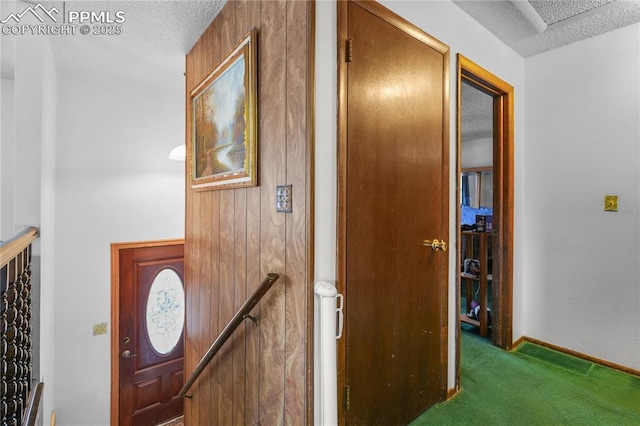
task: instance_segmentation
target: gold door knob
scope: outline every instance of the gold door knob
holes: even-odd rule
[[[446,251],[448,246],[446,242],[445,241],[441,241],[437,239],[433,239],[435,240],[423,240],[422,245],[428,247],[430,247],[435,251],[441,250]]]

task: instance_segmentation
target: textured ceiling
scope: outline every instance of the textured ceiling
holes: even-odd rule
[[[530,0],[478,0],[474,1],[464,0],[453,0],[453,2],[524,58],[551,50],[591,37],[640,22],[640,0]]]
[[[51,37],[57,66],[62,69],[74,69],[100,76],[110,77],[115,75],[122,78],[133,77],[141,78],[150,83],[162,84],[178,74],[181,78],[184,71],[184,57],[216,16],[225,3],[221,1],[77,1],[67,2],[67,8],[77,8],[83,10],[92,10],[125,11],[126,21],[122,24],[123,34],[119,36],[107,36]]]
[[[167,66],[171,62],[166,59],[185,55],[223,6],[226,0],[211,1],[180,0],[94,1],[70,0],[65,2],[66,9],[124,11],[126,15],[123,34],[119,36],[93,36],[51,37],[57,66],[62,69],[68,69],[100,75],[117,74],[123,76],[140,75],[140,67],[152,65],[158,67],[152,75],[147,72],[147,79],[162,82],[164,77],[175,73],[183,64]],[[635,23],[640,22],[640,0],[453,0],[453,2],[522,56],[528,57],[590,37]],[[3,76],[10,69],[12,52],[11,37],[2,36]],[[17,11],[22,10],[27,6],[37,4],[37,0],[29,0],[28,2],[1,0],[3,10],[12,4]],[[41,0],[42,4],[61,6],[64,2]]]
[[[469,141],[488,138],[491,138],[493,134],[493,124],[492,120],[493,112],[493,98],[489,95],[479,90],[463,81],[461,89],[461,134],[463,143]]]
[[[222,8],[226,1],[200,1],[188,0],[174,1],[152,0],[122,1],[49,1],[40,1],[49,8],[54,6],[61,10],[108,11],[113,14],[118,11],[123,11],[126,19],[122,26],[122,35],[94,35],[50,36],[51,43],[57,68],[107,78],[132,79],[152,84],[161,85],[176,78],[181,78],[184,71],[184,57]],[[3,76],[11,65],[11,39],[19,36],[3,36],[2,47]],[[37,1],[13,2],[16,11],[23,11],[29,4],[34,5]],[[8,4],[7,0],[2,0],[3,7]]]
[[[126,18],[121,36],[50,36],[57,68],[106,78],[133,79],[160,86],[182,77],[184,66],[184,56],[222,8],[226,0],[212,1],[180,0],[94,1],[72,0],[66,2],[41,0],[43,4],[69,10],[124,11]],[[625,26],[640,22],[640,0],[474,0],[453,0],[455,4],[522,56],[528,57]],[[2,36],[2,76],[11,78],[15,51],[15,37]],[[478,119],[486,109],[478,104],[477,111],[471,111],[474,97],[471,93],[467,115],[473,118],[475,125],[469,128],[471,136],[483,135],[490,131],[490,121]],[[27,2],[1,0],[2,16],[6,16],[7,6],[21,12],[26,6],[38,4],[33,0]]]
[[[524,58],[529,57],[620,28],[640,22],[640,0],[493,0],[459,1],[453,2]],[[463,84],[462,93],[462,141],[475,140],[492,134],[492,108],[481,95],[480,91]]]
[[[530,0],[529,2],[533,8],[547,25],[555,24],[567,19],[581,14],[615,1],[613,0],[568,0],[558,1]]]

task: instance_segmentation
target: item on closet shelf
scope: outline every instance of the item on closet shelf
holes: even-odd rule
[[[480,305],[476,300],[472,300],[471,303],[471,309],[467,315],[469,317],[478,321],[480,320],[480,310],[481,306]],[[491,312],[490,308],[487,308],[487,323],[490,327],[491,323]]]
[[[492,230],[492,215],[476,215],[476,226],[477,224],[476,230],[479,232],[486,232],[490,233]]]
[[[469,258],[464,260],[464,273],[470,275],[477,277],[479,275],[480,271],[480,261],[477,259],[473,259]]]
[[[486,207],[475,208],[468,206],[463,205],[461,208],[461,225],[475,225],[477,221],[477,216],[480,215],[488,216],[493,215],[493,209]]]

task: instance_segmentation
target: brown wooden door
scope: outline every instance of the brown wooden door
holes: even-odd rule
[[[119,412],[120,425],[135,426],[153,425],[183,415],[183,401],[177,395],[183,384],[184,324],[184,244],[156,247],[143,247],[121,250],[119,262],[120,285],[119,350],[114,356],[119,356],[120,367]]]
[[[345,417],[347,424],[380,425],[405,424],[440,399],[446,370],[442,347],[446,342],[446,298],[448,253],[423,246],[423,240],[448,240],[448,122],[443,114],[448,114],[447,77],[449,49],[435,41],[438,50],[431,46],[432,39],[405,22],[374,6],[348,2],[348,37],[351,41],[351,60],[347,65],[347,106],[345,250],[346,348],[345,398],[348,402]]]

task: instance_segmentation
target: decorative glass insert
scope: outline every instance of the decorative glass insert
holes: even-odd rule
[[[152,283],[146,305],[146,327],[149,339],[154,350],[161,354],[168,354],[173,351],[179,341],[183,331],[185,316],[185,299],[184,290],[181,279],[174,270],[168,268],[160,271]]]

